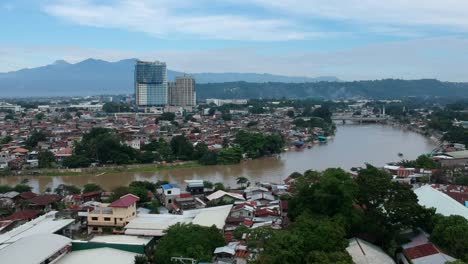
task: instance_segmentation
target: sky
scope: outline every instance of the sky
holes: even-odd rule
[[[74,63],[90,58],[114,61],[131,58],[165,61],[170,69],[192,73],[205,72],[251,72],[313,77],[324,76],[335,76],[343,80],[363,80],[389,78],[418,79],[423,78],[435,78],[446,81],[468,81],[468,0],[223,0],[0,0],[0,73],[45,65],[61,59]]]

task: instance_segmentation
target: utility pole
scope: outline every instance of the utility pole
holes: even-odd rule
[[[196,264],[196,260],[192,258],[176,257],[171,257],[171,261],[174,262],[185,264]]]

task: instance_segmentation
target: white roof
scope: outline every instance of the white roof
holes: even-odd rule
[[[214,250],[214,254],[225,253],[232,255],[236,254],[235,253],[235,249],[232,248],[228,246],[222,246],[224,247],[219,247]]]
[[[245,200],[243,196],[240,194],[235,193],[231,193],[220,190],[219,190],[215,192],[206,197],[209,201],[215,200],[220,198],[226,195],[231,197],[235,199],[241,200]]]
[[[360,239],[356,238],[349,239],[349,245],[345,250],[351,255],[352,259],[355,264],[395,264],[394,260],[389,256],[380,248],[372,244]]]
[[[52,234],[64,228],[75,221],[72,219],[56,219],[55,215],[58,211],[52,211],[24,224],[10,231],[0,235],[0,244],[10,244],[22,238],[34,235],[41,234]]]
[[[161,214],[139,214],[125,226],[125,234],[130,235],[157,236],[163,236],[166,229],[175,224],[180,223],[191,223],[203,226],[210,226],[214,225],[219,229],[223,229],[227,218],[232,207],[232,205],[227,205],[225,206],[220,206],[201,209],[189,210],[184,211],[183,215]]]
[[[98,235],[93,237],[89,242],[108,243],[112,244],[141,245],[147,245],[152,239],[153,238],[124,235]]]
[[[413,264],[432,264],[447,263],[455,261],[456,259],[450,256],[443,253],[437,253],[439,254],[435,254],[427,256],[414,259],[410,259]]]
[[[0,250],[0,259],[2,263],[29,264],[38,264],[43,262],[53,255],[60,251],[62,249],[71,244],[71,239],[60,235],[52,234],[41,234],[21,238],[10,245],[1,249]]]
[[[417,195],[419,204],[428,208],[432,207],[436,209],[436,212],[441,214],[445,216],[455,215],[459,215],[464,217],[464,218],[468,219],[468,208],[459,203],[447,195],[433,188],[429,185],[425,185],[413,191]]]
[[[138,254],[130,252],[115,249],[111,248],[95,248],[97,249],[80,250],[71,252],[66,255],[56,262],[56,264],[80,264],[84,263],[89,264],[101,264],[105,263],[120,264],[133,264],[136,255]]]

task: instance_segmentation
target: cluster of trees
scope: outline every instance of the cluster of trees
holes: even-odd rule
[[[384,171],[369,165],[365,168],[360,170],[356,180],[352,179],[350,174],[340,169],[328,169],[323,172],[307,171],[303,174],[295,173],[290,176],[296,179],[294,194],[290,197],[282,197],[289,200],[289,215],[293,223],[289,228],[283,231],[277,231],[269,230],[266,235],[251,234],[251,242],[262,247],[259,260],[263,263],[312,263],[321,259],[328,263],[353,263],[345,250],[347,243],[346,238],[362,235],[373,238],[373,242],[386,250],[390,255],[394,255],[399,245],[404,240],[400,235],[401,230],[421,228],[425,229],[433,223],[434,211],[426,209],[418,205],[416,196],[409,187],[391,181],[391,176]]]
[[[432,159],[426,155],[421,155],[415,160],[403,160],[397,163],[398,165],[406,167],[420,168],[429,169],[435,169],[439,167],[439,164]]]
[[[244,153],[246,153],[249,158],[256,158],[268,155],[274,154],[281,153],[284,146],[285,142],[282,136],[278,134],[264,134],[252,132],[241,130],[236,135],[235,142],[240,146]]]
[[[21,183],[14,186],[4,185],[0,185],[0,193],[4,193],[12,191],[15,191],[19,193],[26,192],[28,192],[32,190],[32,187],[24,183]]]
[[[155,263],[173,263],[170,257],[179,256],[183,256],[189,258],[193,258],[197,260],[197,262],[210,262],[212,258],[213,252],[216,247],[224,246],[225,242],[224,238],[215,226],[209,227],[203,227],[198,225],[188,224],[181,224],[179,223],[172,226],[167,229],[166,234],[158,243],[154,256]]]
[[[131,109],[129,105],[125,103],[109,102],[108,102],[103,105],[103,111],[107,113],[112,113],[125,112],[129,112]]]

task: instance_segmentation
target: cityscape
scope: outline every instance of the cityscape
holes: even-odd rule
[[[148,264],[152,263],[273,264],[317,263],[322,264],[468,264],[468,132],[467,25],[468,5],[462,1],[365,2],[350,0],[324,2],[316,1],[229,1],[209,2],[57,0],[32,2],[8,0],[0,5],[0,16],[5,25],[0,30],[0,105],[0,263],[10,264]]]

